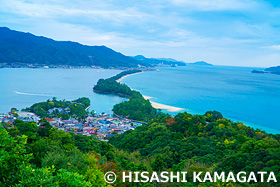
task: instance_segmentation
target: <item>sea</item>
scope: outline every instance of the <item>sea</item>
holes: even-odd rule
[[[60,100],[66,99],[67,100],[74,100],[80,97],[88,97],[91,101],[91,107],[89,110],[94,110],[98,113],[104,112],[107,113],[112,114],[112,107],[116,104],[126,100],[127,99],[116,96],[97,94],[93,92],[92,88],[100,78],[108,78],[121,72],[122,71],[116,70],[92,69],[39,69],[23,68],[15,69],[17,68],[8,69],[0,69],[0,113],[9,112],[12,107],[14,107],[20,110],[30,106],[35,103],[45,101],[54,97]]]
[[[140,91],[144,95],[152,97],[151,101],[167,105],[184,108],[186,112],[193,114],[203,114],[207,111],[214,110],[221,112],[223,116],[232,120],[241,122],[256,129],[257,128],[264,130],[269,133],[280,134],[280,76],[269,74],[254,74],[250,72],[254,69],[262,71],[262,68],[219,66],[201,66],[190,65],[183,67],[162,67],[155,71],[146,72],[129,76],[122,79],[122,83],[126,84],[133,89]],[[92,91],[92,88],[100,78],[108,78],[122,71],[116,70],[92,69],[31,69],[27,68],[13,69],[5,68],[0,70],[0,113],[7,112],[13,107],[20,109],[28,107],[37,102],[45,101],[54,97],[58,99],[74,100],[80,97],[88,97],[91,101],[91,106],[90,110],[94,110],[98,113],[105,112],[111,114],[114,105],[127,99],[118,96],[97,94]],[[175,116],[179,112],[171,112],[165,111]]]
[[[126,77],[121,81],[133,89],[140,91],[143,95],[153,97],[150,101],[186,109],[185,111],[192,114],[203,114],[207,111],[215,110],[221,112],[223,116],[232,120],[241,122],[256,129],[256,128],[264,130],[269,133],[277,134],[280,133],[280,76],[271,74],[255,74],[250,72],[253,70],[263,70],[264,68],[241,67],[219,66],[202,66],[188,65],[184,67],[169,67],[159,68],[159,71],[146,72]],[[176,116],[176,112],[168,112]]]

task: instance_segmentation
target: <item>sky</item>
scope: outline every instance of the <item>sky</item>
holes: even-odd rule
[[[0,26],[37,35],[65,41],[75,41],[87,45],[104,45],[129,56],[143,55],[149,58],[172,58],[186,62],[205,61],[217,65],[264,67],[280,65],[280,0],[151,0],[67,0],[0,0]]]

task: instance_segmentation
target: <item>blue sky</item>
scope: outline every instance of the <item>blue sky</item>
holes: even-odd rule
[[[191,62],[203,60],[216,65],[250,66],[261,67],[280,65],[280,0],[157,0],[77,0],[73,1],[59,0],[0,0],[0,26],[5,26],[12,29],[31,33],[52,38],[56,40],[70,40],[89,45],[105,45],[117,51],[130,56],[141,54],[147,57],[158,57],[173,58],[187,62]]]

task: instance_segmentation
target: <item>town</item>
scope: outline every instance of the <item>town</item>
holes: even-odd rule
[[[109,138],[117,134],[121,134],[129,130],[133,130],[138,127],[143,125],[145,123],[138,122],[128,119],[108,114],[104,112],[100,114],[94,114],[88,113],[87,118],[86,116],[85,120],[80,121],[76,118],[72,117],[66,120],[62,120],[62,118],[55,117],[51,118],[45,118],[51,125],[53,127],[57,128],[66,132],[71,132],[77,134],[88,136],[95,136],[99,140],[104,141],[108,141]],[[17,111],[13,108],[10,112],[6,113],[0,113],[0,121],[2,125],[5,124],[12,126],[15,120],[21,120],[24,122],[35,122],[39,127],[41,118],[37,115],[35,113],[22,111]],[[51,115],[55,111],[64,112],[65,110],[61,108],[55,108],[47,110]]]

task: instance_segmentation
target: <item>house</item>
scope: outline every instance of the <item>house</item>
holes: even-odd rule
[[[73,123],[79,123],[77,122],[79,121],[74,118],[70,118],[69,121],[71,121]]]
[[[17,112],[18,116],[18,120],[20,117],[22,121],[23,117],[24,119],[23,121],[29,122],[27,121],[33,121],[37,123],[39,122],[40,118],[41,117],[38,117],[35,113],[27,112]]]
[[[56,120],[49,118],[44,118],[52,125],[54,125],[56,122]]]
[[[7,117],[7,118],[11,116],[7,113],[0,113],[0,119]]]

